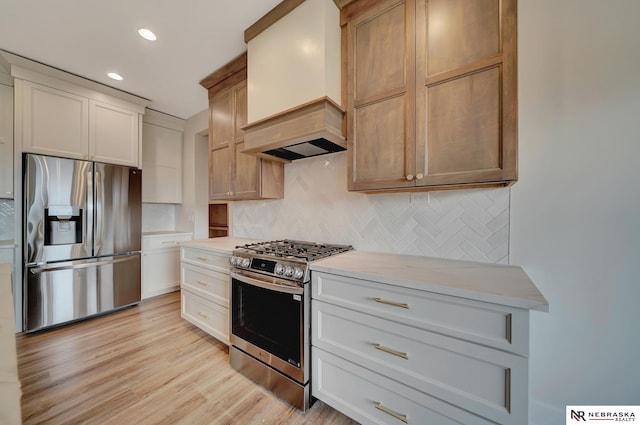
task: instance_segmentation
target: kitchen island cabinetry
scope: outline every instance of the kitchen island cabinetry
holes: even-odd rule
[[[312,395],[362,423],[391,423],[395,420],[424,421],[431,423],[486,423],[519,424],[528,422],[528,398],[529,309],[547,310],[546,300],[519,267],[354,251],[313,263],[312,268]]]
[[[247,82],[246,53],[245,53],[220,70],[213,73],[199,84],[208,89],[210,114],[209,139],[209,200],[265,199],[282,198],[284,194],[284,164],[259,158],[255,156],[241,153],[244,149],[244,133],[241,127],[247,124]]]
[[[180,286],[180,250],[179,246],[180,242],[192,239],[192,234],[187,232],[152,232],[143,234],[142,241],[142,288],[141,295],[142,299],[151,297],[178,290]]]
[[[181,314],[183,318],[227,345],[229,345],[230,324],[229,320],[230,286],[229,265],[228,260],[232,251],[237,246],[256,241],[229,237],[222,237],[212,239],[191,241],[181,243]]]
[[[346,62],[346,90],[349,151],[349,190],[370,192],[501,186],[510,184],[516,180],[517,144],[516,119],[516,0],[491,0],[480,3],[470,0],[356,0],[351,2],[341,1],[341,21]]]

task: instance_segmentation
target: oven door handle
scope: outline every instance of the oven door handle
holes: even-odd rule
[[[274,291],[291,294],[298,295],[302,295],[304,292],[304,288],[300,287],[296,287],[269,282],[264,280],[251,277],[247,276],[245,273],[239,272],[231,272],[232,279],[236,279],[251,285]]]

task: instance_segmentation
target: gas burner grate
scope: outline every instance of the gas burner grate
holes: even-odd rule
[[[311,262],[323,258],[351,250],[353,246],[320,243],[292,240],[284,239],[286,240],[279,240],[262,242],[237,246],[237,248],[247,250],[259,255],[268,255],[283,258],[296,258]]]

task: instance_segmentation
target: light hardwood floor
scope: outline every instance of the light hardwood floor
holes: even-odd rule
[[[114,313],[36,334],[17,336],[18,365],[22,388],[22,411],[24,424],[92,424],[144,425],[149,424],[320,424],[343,425],[356,423],[318,400],[304,415],[230,368],[227,346],[180,318],[179,291],[142,301],[138,306]]]

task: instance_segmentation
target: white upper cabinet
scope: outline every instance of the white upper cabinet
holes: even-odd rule
[[[147,111],[144,118],[143,129],[142,154],[143,179],[142,194],[142,201],[146,203],[167,203],[178,204],[182,202],[182,150],[184,121],[180,119],[153,111]]]
[[[2,56],[10,65],[11,75],[14,79],[15,147],[16,151],[88,160],[140,168],[141,133],[142,119],[145,108],[150,101],[115,89],[2,51]]]
[[[13,199],[13,192],[13,87],[2,84],[0,84],[0,198],[4,198]]]
[[[139,156],[140,145],[139,140],[139,127],[140,115],[135,111],[112,105],[91,100],[89,106],[89,158],[96,161],[108,163],[114,163],[136,167],[140,167]]]

